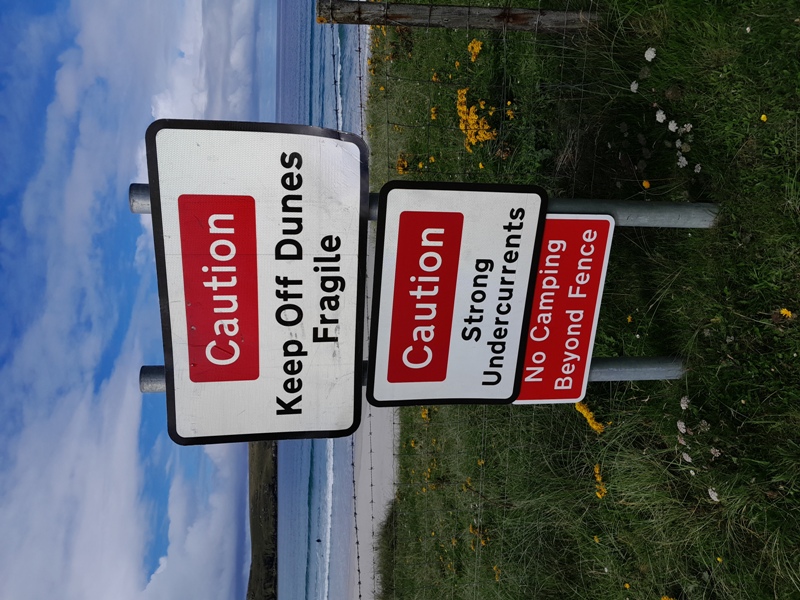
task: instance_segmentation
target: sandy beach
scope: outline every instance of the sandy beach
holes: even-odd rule
[[[348,600],[354,599],[372,600],[375,596],[377,583],[375,577],[377,536],[389,503],[394,494],[395,470],[395,437],[397,433],[395,423],[396,409],[372,407],[364,397],[362,423],[354,437],[355,493],[358,536],[358,547],[349,549],[353,563],[350,580]]]

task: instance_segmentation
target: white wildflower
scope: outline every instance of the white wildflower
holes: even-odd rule
[[[639,85],[637,81],[633,81],[630,85],[630,90],[634,93],[636,93],[638,90]]]
[[[678,138],[675,142],[675,147],[679,149],[683,148],[682,147],[682,141],[679,139]]]
[[[745,30],[748,35],[751,31],[751,27],[749,26],[747,26]]]
[[[678,430],[682,433],[686,433],[686,428],[685,424],[682,420],[678,420],[680,421],[677,421],[677,426]]]
[[[687,446],[687,444],[685,440],[681,434],[678,434],[677,439],[680,445]]]
[[[685,452],[682,453],[682,458],[685,462],[690,463],[692,463],[693,462],[691,457]]]
[[[692,129],[692,124],[690,123],[685,123],[682,128],[684,132],[690,132]]]
[[[720,457],[722,452],[718,449],[712,447],[710,450],[710,452],[714,458],[716,458]]]
[[[696,474],[694,470],[690,469],[690,471],[689,471],[691,476],[695,476]]]
[[[677,163],[680,168],[684,168],[688,165],[688,161],[679,151],[678,162],[679,163]]]
[[[676,121],[672,120],[668,123],[668,129],[672,132],[677,132],[678,128]]]
[[[708,492],[710,499],[714,502],[719,502],[719,497],[715,489],[713,488],[708,488]]]
[[[656,118],[657,122],[662,123],[666,120],[666,116],[663,110],[658,110],[656,114]]]
[[[645,55],[645,59],[649,62],[651,62],[656,56],[656,49],[652,47],[651,47],[646,50]]]
[[[680,400],[680,405],[682,410],[687,410],[690,403],[688,396],[683,396]]]
[[[705,420],[701,420],[700,425],[699,423],[698,429],[702,432],[706,432],[710,430],[710,424]]]
[[[696,164],[694,168],[694,172],[696,173],[700,173],[701,171],[701,166],[700,164]],[[733,339],[732,337],[730,341],[734,340]]]

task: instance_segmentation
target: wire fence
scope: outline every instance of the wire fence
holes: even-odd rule
[[[385,424],[373,432],[373,415],[385,409],[364,406],[363,442],[352,440],[354,516],[357,535],[358,598],[430,598],[443,599],[583,597],[593,589],[625,595],[632,585],[680,597],[676,560],[652,556],[632,564],[632,548],[672,543],[678,551],[691,540],[659,540],[662,532],[641,491],[662,486],[677,452],[664,444],[659,428],[652,428],[651,397],[682,394],[681,383],[664,393],[662,384],[596,384],[590,393],[590,403],[602,398],[608,412],[620,418],[600,445],[581,414],[567,406],[420,406],[391,411],[391,491],[388,504],[377,490],[386,486],[386,463],[380,457],[387,433]],[[500,29],[409,27],[399,23],[359,28],[360,131],[371,147],[370,185],[373,192],[392,179],[541,185],[553,197],[681,200],[687,182],[674,175],[674,148],[659,153],[667,141],[651,130],[657,106],[644,93],[651,69],[637,48],[638,63],[622,46],[647,44],[641,40],[624,40],[619,31],[609,29],[608,6],[600,0],[440,1],[413,4],[528,8],[550,12],[598,15],[601,24],[558,34]],[[598,338],[595,354],[619,352],[619,337],[627,354],[651,354],[637,330]],[[623,323],[630,289],[612,285],[606,314]],[[647,269],[634,264],[623,276],[611,270],[608,277],[635,290],[649,277]],[[598,504],[606,494],[605,464],[617,468],[615,507]],[[357,480],[359,457],[368,456],[369,499]],[[651,240],[631,231],[628,242],[647,255]],[[626,529],[634,514],[646,525]]]
[[[414,28],[398,25],[359,27],[358,80],[362,91],[360,133],[367,138],[372,150],[370,173],[372,192],[391,179],[409,178],[439,181],[475,181],[540,184],[559,195],[592,194],[595,188],[579,168],[582,152],[595,152],[583,99],[593,91],[586,84],[587,30],[558,35],[497,30]],[[588,476],[590,494],[593,489],[590,460],[542,455],[545,450],[526,437],[538,432],[537,413],[527,407],[431,406],[393,410],[391,427],[394,444],[391,505],[375,502],[374,489],[386,485],[387,473],[374,471],[373,412],[389,410],[365,406],[364,438],[369,447],[369,530],[358,516],[358,485],[354,474],[353,485],[357,539],[358,597],[431,597],[457,599],[493,597],[501,580],[504,593],[526,594],[538,560],[526,552],[524,536],[537,524],[519,504],[529,491],[528,476],[542,469],[531,467],[535,461],[557,470],[556,463],[567,461],[570,472]],[[551,4],[495,2],[494,6],[596,12],[601,8],[594,0]],[[560,428],[564,443],[577,445],[585,432],[580,419],[571,418],[571,428]],[[536,542],[527,543],[532,552],[546,551],[546,526]],[[352,443],[354,473],[359,449]],[[373,546],[368,554],[361,551],[365,543]],[[545,427],[553,419],[552,414],[543,419]]]

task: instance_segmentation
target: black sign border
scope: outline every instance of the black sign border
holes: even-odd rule
[[[526,347],[525,343],[530,322],[531,310],[534,294],[549,199],[545,190],[539,186],[523,184],[491,184],[391,180],[381,188],[378,207],[377,233],[370,331],[369,360],[366,396],[369,403],[377,407],[389,407],[466,404],[479,405],[508,405],[515,401],[520,392]],[[518,353],[516,375],[512,396],[507,399],[461,398],[418,399],[402,400],[379,400],[374,397],[375,372],[380,306],[380,299],[386,223],[386,209],[389,193],[394,189],[478,192],[534,193],[540,196],[541,202],[532,262],[520,336],[520,347]]]
[[[148,128],[145,137],[157,277],[163,342],[167,405],[167,425],[170,438],[179,445],[193,445],[291,439],[306,439],[343,437],[353,434],[361,423],[362,370],[367,238],[367,226],[369,210],[369,190],[368,147],[362,138],[354,134],[325,128],[300,125],[271,123],[170,119],[155,120]],[[177,432],[175,397],[174,362],[166,271],[166,267],[156,141],[157,134],[164,129],[275,133],[312,136],[333,139],[355,144],[358,148],[361,157],[357,285],[355,370],[354,377],[354,408],[352,425],[345,430],[291,431],[274,433],[184,437]]]

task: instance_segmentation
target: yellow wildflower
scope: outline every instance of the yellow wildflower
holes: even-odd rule
[[[723,562],[723,558],[721,557],[717,557],[716,559],[718,563],[722,563]]]
[[[398,174],[406,174],[408,171],[408,162],[402,155],[398,157],[396,164],[396,169]]]
[[[645,189],[649,189],[651,186],[650,182],[647,180],[643,180],[642,185],[643,188]]]
[[[600,540],[598,536],[596,534],[593,538],[594,542],[599,544],[600,542]]]
[[[478,466],[483,466],[485,464],[485,460],[481,458],[482,459],[478,459],[477,462]]]
[[[631,588],[629,587],[631,587],[629,583],[624,583],[624,586],[623,586],[626,590]]]
[[[451,544],[454,548],[457,544],[457,541],[455,537],[454,537],[452,538],[451,539]]]
[[[439,82],[440,80],[440,79],[437,73],[435,71],[432,76],[431,80],[435,82]]]
[[[474,39],[469,43],[467,48],[471,58],[471,62],[475,62],[478,56],[481,51],[483,43],[476,39]]]
[[[428,419],[429,421],[429,413],[428,408],[424,407],[422,407],[420,413],[422,419],[427,421]],[[422,164],[420,161],[420,166],[421,168]]]
[[[457,59],[455,62],[455,66],[457,70],[458,69],[460,68],[460,63]]]
[[[515,118],[515,114],[513,110],[511,109],[507,109],[506,112],[506,116],[510,119],[508,120],[512,120]]]
[[[597,433],[599,434],[604,432],[605,426],[597,421],[596,420],[593,413],[584,402],[579,402],[575,404],[575,409],[582,414],[591,428]]]
[[[500,578],[501,569],[496,565],[494,565],[493,568],[494,574],[495,572],[495,580],[499,582]]]
[[[600,465],[596,464],[594,467],[594,475],[596,482],[596,496],[601,500],[607,493],[607,489],[605,484],[603,481],[602,476],[600,472]]]
[[[482,162],[479,162],[479,169],[484,169],[484,166]]]
[[[628,315],[627,318],[627,322],[630,323],[631,323],[633,319],[632,316],[633,315]]]
[[[381,91],[385,91],[385,87],[384,86],[380,86],[379,89]]]
[[[436,107],[431,107],[430,112],[430,116],[431,120],[436,120],[438,115],[438,108]]]
[[[434,163],[435,161],[435,157],[430,155],[429,160],[430,163]]]
[[[409,443],[412,448],[416,448],[416,441],[413,439],[411,439]]]
[[[766,122],[768,119],[767,115],[766,114],[762,114],[760,118],[760,119],[762,122]]]
[[[783,316],[788,319],[792,319],[794,316],[792,312],[789,309],[785,308],[781,308],[779,312]]]
[[[485,104],[486,104],[484,100],[479,100],[479,107],[481,110],[485,109]]]
[[[317,16],[316,21],[317,24],[322,24],[327,23],[327,19],[323,16]]]
[[[459,128],[465,136],[464,145],[466,150],[471,153],[472,151],[471,146],[496,138],[497,134],[496,130],[491,129],[485,117],[478,117],[476,106],[467,107],[467,93],[469,88],[457,89],[457,113],[459,117]]]

